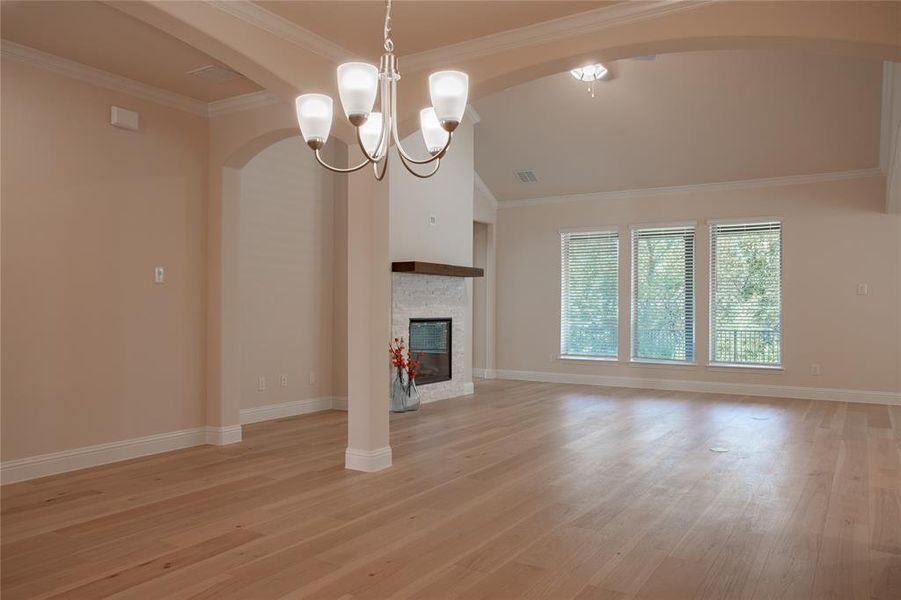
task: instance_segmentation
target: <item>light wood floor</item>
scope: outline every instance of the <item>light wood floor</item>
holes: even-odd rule
[[[4,487],[2,491],[2,600],[39,597],[115,598],[544,598],[613,599],[636,598],[901,598],[901,407],[722,396],[494,381],[479,384],[475,396],[428,405],[419,413],[391,416],[394,468],[374,475],[343,470],[346,415],[333,411],[245,427],[245,442],[225,448],[201,447]]]

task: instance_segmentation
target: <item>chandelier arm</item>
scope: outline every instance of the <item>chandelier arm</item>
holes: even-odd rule
[[[399,156],[404,167],[412,174],[417,177],[422,179],[426,179],[431,177],[436,174],[440,166],[440,156],[435,155],[434,160],[434,165],[433,169],[429,172],[425,174],[420,174],[409,165],[407,161],[402,154],[398,153]]]
[[[373,170],[376,181],[382,181],[384,178],[387,171],[388,159],[387,154],[383,159],[381,172],[379,172],[378,163],[373,161]]]
[[[398,154],[406,161],[413,164],[420,165],[429,164],[438,160],[445,154],[451,143],[453,135],[453,132],[448,132],[448,138],[443,148],[437,152],[432,154],[429,159],[419,160],[412,157],[404,150],[399,138],[396,127],[393,130],[393,135]]]
[[[338,173],[351,173],[360,170],[372,162],[368,159],[353,167],[347,168],[342,168],[334,167],[328,164],[323,160],[319,149],[315,149],[314,152],[316,160],[320,165],[333,172]]]
[[[383,121],[383,125],[379,140],[375,151],[371,156],[362,142],[360,131],[360,127],[355,127],[356,135],[356,140],[361,151],[368,162],[376,163],[384,156],[386,149],[382,148],[385,136],[385,124]]]

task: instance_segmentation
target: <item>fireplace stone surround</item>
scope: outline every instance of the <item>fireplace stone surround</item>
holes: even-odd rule
[[[422,401],[426,403],[462,395],[468,392],[465,378],[465,328],[468,303],[468,295],[465,279],[457,276],[426,275],[408,272],[392,272],[392,337],[402,337],[407,341],[409,336],[410,319],[451,319],[451,380],[418,386]]]

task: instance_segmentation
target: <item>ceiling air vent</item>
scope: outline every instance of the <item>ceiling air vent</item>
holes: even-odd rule
[[[203,79],[219,83],[223,83],[232,81],[243,78],[241,74],[224,67],[216,65],[206,65],[190,71],[187,74]]]
[[[535,174],[532,170],[523,170],[521,171],[515,171],[515,175],[521,183],[534,183],[538,181],[538,180]]]

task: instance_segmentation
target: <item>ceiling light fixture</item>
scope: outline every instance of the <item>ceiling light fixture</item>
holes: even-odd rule
[[[593,99],[595,96],[594,90],[596,81],[603,79],[608,73],[608,69],[598,62],[597,64],[589,65],[571,70],[570,73],[573,77],[583,82],[589,82],[588,91]]]
[[[303,138],[314,152],[316,159],[323,167],[337,173],[351,173],[372,164],[376,180],[382,180],[387,170],[387,156],[393,139],[400,160],[408,171],[420,178],[428,178],[436,173],[452,139],[453,132],[460,124],[465,110],[468,94],[468,75],[459,71],[440,71],[429,75],[429,88],[432,106],[420,111],[420,129],[430,157],[422,160],[413,158],[402,147],[397,129],[397,103],[396,82],[400,79],[391,36],[391,0],[386,0],[386,13],[384,25],[384,49],[379,68],[367,63],[355,62],[344,63],[337,68],[339,95],[346,117],[356,130],[356,138],[365,158],[361,164],[347,168],[340,168],[329,165],[322,159],[320,151],[330,135],[333,113],[333,102],[330,96],[323,94],[303,94],[295,100],[298,122]],[[425,173],[418,172],[412,165],[424,165],[434,163],[433,169]],[[380,87],[380,112],[372,112]]]

